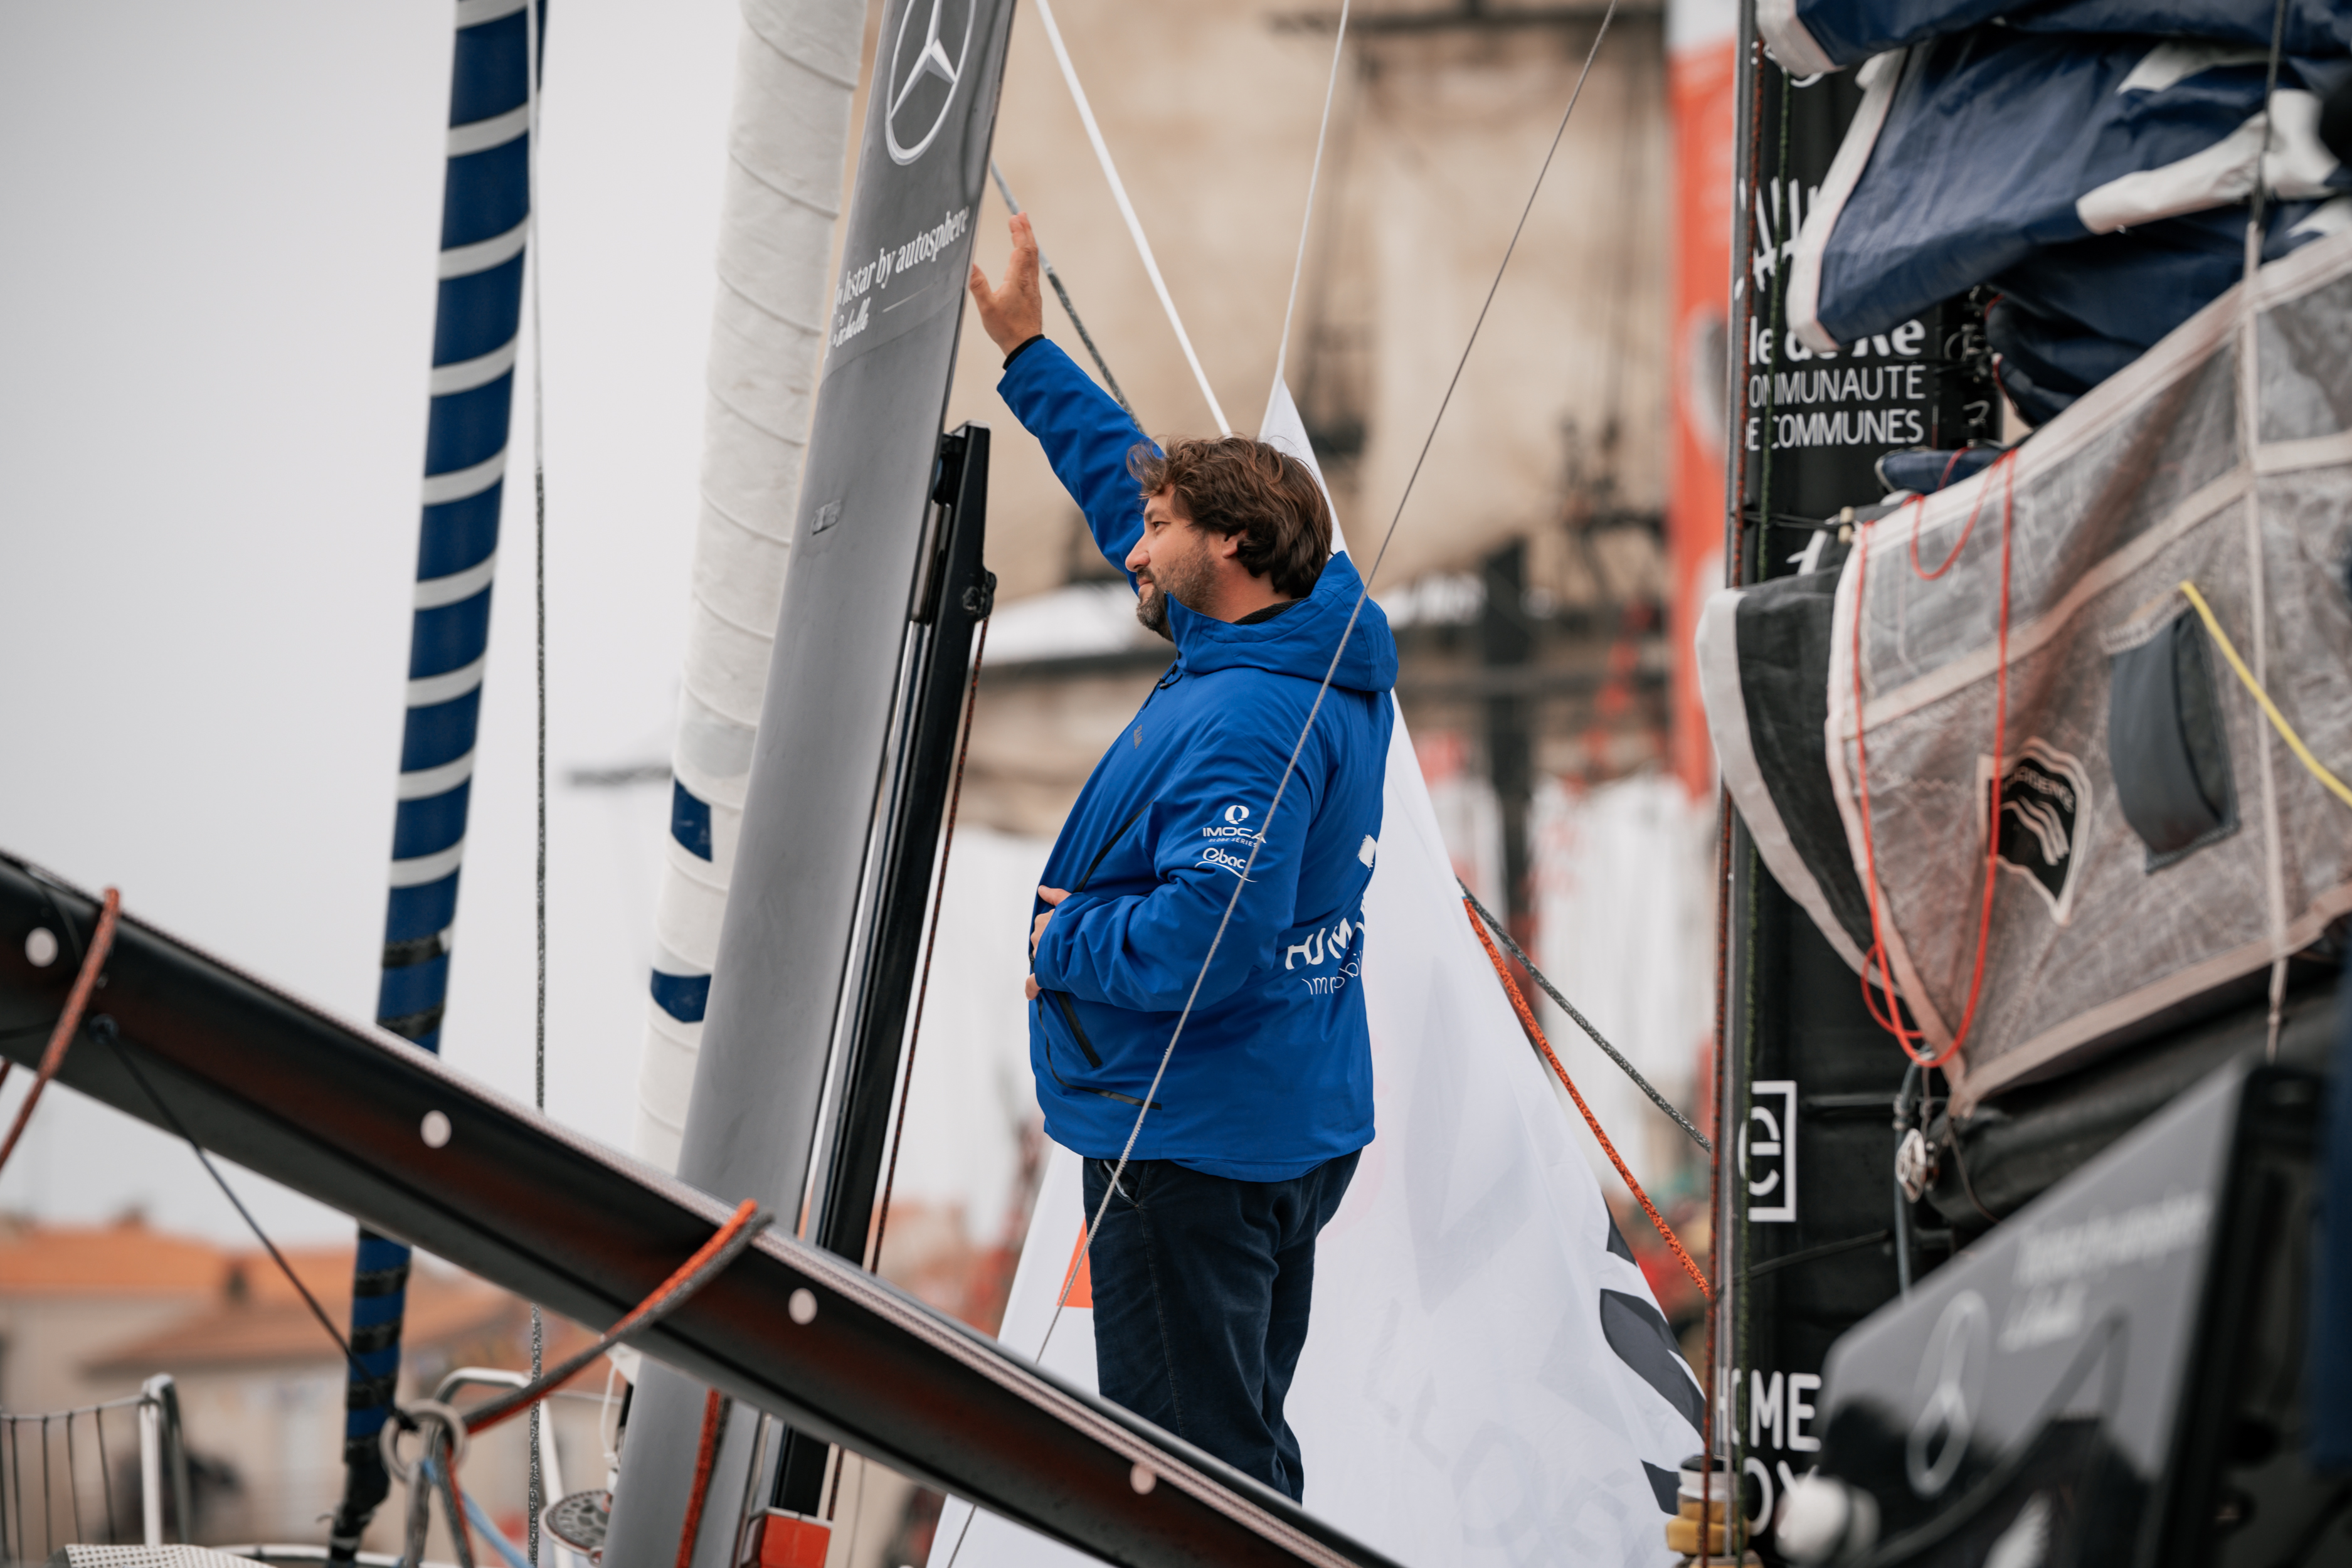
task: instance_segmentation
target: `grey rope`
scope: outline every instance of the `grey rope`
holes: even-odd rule
[[[1059,275],[1040,247],[1039,255],[1041,269],[1053,289],[1100,374],[1107,389],[1130,418],[1141,422],[1109,370],[1105,359],[1073,305],[1071,298]],[[990,173],[1012,216],[1020,216],[1024,210],[1014,197],[997,163],[991,157]]]
[[[1310,177],[1276,357],[1270,402],[1283,385],[1296,302],[1307,252],[1330,116],[1341,64],[1350,9],[1349,0],[1342,0],[1314,155],[1310,167]]]
[[[526,177],[528,189],[532,350],[532,459],[534,489],[536,722],[536,797],[534,1108],[545,1110],[548,983],[548,688],[547,670],[546,507],[544,471],[543,368],[539,229],[541,191],[537,173],[540,136],[540,64],[542,47],[539,0],[526,0],[528,110]],[[541,1450],[543,1405],[534,1403],[529,1419],[525,1556],[536,1566],[541,1559],[541,1516],[545,1503]],[[534,1300],[530,1309],[530,1371],[534,1382],[541,1374],[545,1342],[543,1312]],[[462,1541],[466,1528],[451,1493],[451,1531]]]
[[[1150,1104],[1155,1099],[1265,840],[1266,831],[1276,815],[1376,577],[1496,297],[1614,14],[1619,0],[1609,0],[1591,46],[1487,292],[1369,570],[1363,574],[1359,593],[1261,824],[1150,1084],[1084,1239],[1087,1257],[1129,1163]],[[1064,1282],[1038,1355],[1040,1360],[1065,1308],[1076,1271]]]
[[[1550,999],[1639,1087],[1656,1107],[1675,1121],[1703,1150],[1712,1152],[1713,1143],[1598,1031],[1589,1019],[1556,988],[1510,935],[1497,917],[1457,877],[1457,885],[1463,896],[1504,947]]]

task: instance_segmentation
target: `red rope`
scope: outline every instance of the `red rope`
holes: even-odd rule
[[[1601,1146],[1678,1262],[1707,1301],[1713,1302],[1714,1295],[1703,1273],[1644,1192],[1585,1101],[1550,1046],[1497,947],[1487,934],[1473,906],[1465,899],[1464,905],[1473,929],[1490,959],[1528,1037],[1568,1091]]]
[[[715,1458],[726,1400],[717,1389],[708,1392],[699,1439],[693,1486],[685,1516],[675,1568],[690,1568],[715,1465]]]
[[[19,1142],[47,1084],[57,1073],[78,1030],[89,1001],[110,952],[117,927],[121,900],[118,889],[109,888],[105,890],[95,932],[63,1010],[47,1045],[33,1084],[0,1147],[0,1168],[4,1168]]]
[[[464,1422],[468,1434],[478,1434],[530,1407],[638,1327],[678,1305],[742,1249],[767,1220],[756,1201],[746,1199],[715,1234],[657,1288],[590,1345],[526,1385],[465,1415]]]
[[[1855,550],[1856,584],[1852,655],[1855,743],[1865,877],[1873,940],[1861,976],[1864,1001],[1874,1019],[1894,1036],[1908,1058],[1924,1068],[1939,1068],[1959,1051],[1970,1033],[1981,995],[1997,875],[2008,694],[2007,653],[2011,609],[2014,447],[1993,465],[2001,472],[2003,494],[2000,585],[1997,637],[1996,707],[1984,882],[1972,974],[1964,1013],[1950,1042],[1938,1052],[1923,1055],[1925,1035],[1904,1023],[1887,958],[1872,824],[1863,689],[1862,637],[1869,545],[1867,524]],[[1973,527],[1988,480],[1973,502],[1961,538],[1943,564],[1930,574],[1919,566],[1917,557],[1918,523],[1916,516],[1909,551],[1914,570],[1925,580],[1934,580],[1951,568]],[[1874,965],[1886,986],[1883,1000],[1870,982]]]

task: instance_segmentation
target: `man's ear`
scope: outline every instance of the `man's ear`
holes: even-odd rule
[[[1244,530],[1231,534],[1213,533],[1213,551],[1217,559],[1234,560],[1248,539],[1247,531]]]

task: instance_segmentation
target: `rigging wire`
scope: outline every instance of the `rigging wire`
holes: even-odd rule
[[[527,136],[525,167],[531,334],[536,705],[536,797],[534,1108],[543,1113],[546,1106],[548,979],[548,731],[546,516],[540,213],[541,67],[543,44],[541,0],[526,0]],[[531,1564],[541,1558],[541,1515],[545,1503],[541,1446],[543,1439],[541,1406],[532,1405],[529,1428],[525,1553]],[[545,1342],[544,1316],[535,1300],[530,1306],[530,1370],[534,1381],[542,1374]]]
[[[1528,1038],[1559,1079],[1602,1150],[1689,1279],[1711,1304],[1714,1293],[1705,1276],[1646,1194],[1590,1108],[1549,1044],[1516,980],[1512,977],[1499,950],[1480,924],[1480,913],[1465,891],[1465,901],[1471,926],[1495,969]]]
[[[1277,358],[1269,392],[1269,411],[1283,390],[1287,352],[1300,281],[1311,231],[1311,219],[1316,205],[1318,188],[1349,17],[1350,0],[1342,0],[1305,205],[1280,337],[1277,343]]]
[[[1482,903],[1465,883],[1457,877],[1456,884],[1467,904],[1493,932],[1511,956],[1557,1005],[1664,1112],[1704,1151],[1712,1152],[1713,1144],[1685,1116],[1656,1089],[1538,970],[1497,917]]]
[[[1609,0],[1590,49],[1457,363],[1369,569],[1362,574],[1358,595],[1265,815],[1151,1081],[1085,1238],[1088,1256],[1149,1114],[1258,856],[1265,845],[1266,829],[1276,816],[1380,568],[1385,557],[1524,230],[1617,8],[1618,0]],[[1065,1280],[1045,1338],[1048,1343],[1070,1294],[1070,1281]],[[1045,0],[1039,0],[1040,15],[1048,15]]]
[[[372,1390],[389,1413],[389,1419],[405,1429],[415,1425],[394,1400],[394,1391],[382,1376],[367,1369],[310,1290],[180,1118],[160,1096],[121,1039],[120,1029],[110,1016],[100,1014],[90,1021],[91,1035],[107,1045],[162,1118],[188,1146],[285,1278],[290,1283],[360,1381]]]
[[[1039,254],[1040,266],[1112,396],[1131,419],[1141,421],[1112,374],[1102,353],[1077,312],[1062,279],[1040,246]],[[1011,216],[1022,216],[1024,211],[1014,196],[997,162],[991,156],[990,173]]]
[[[1087,98],[1076,74],[1048,0],[1036,0],[1037,13],[1097,160],[1151,282],[1222,437],[1233,434],[1189,336],[1184,328],[1125,186],[1118,174]]]

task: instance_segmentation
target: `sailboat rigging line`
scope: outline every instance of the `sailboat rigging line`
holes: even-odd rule
[[[978,625],[961,735],[949,795],[936,874],[930,920],[907,1041],[898,1105],[886,1163],[880,1199],[877,1205],[872,1243],[866,1258],[867,1268],[878,1272],[895,1178],[896,1164],[901,1148],[918,1047],[928,995],[928,985],[944,900],[944,890],[976,704],[977,689],[990,621],[984,617]],[[837,1500],[839,1482],[837,1472],[834,1492]]]
[[[700,1428],[693,1479],[682,1523],[675,1568],[690,1568],[705,1511],[719,1439],[730,1401],[714,1387],[707,1392]]]
[[[80,1026],[81,1020],[112,945],[120,914],[120,889],[110,887],[104,890],[102,905],[92,941],[80,964],[66,1005],[57,1021],[29,1090],[19,1106],[4,1141],[0,1141],[0,1168],[4,1168],[25,1131],[47,1086],[56,1075]]]
[[[1118,1182],[1130,1161],[1145,1119],[1159,1092],[1166,1073],[1240,898],[1265,841],[1265,830],[1276,816],[1331,684],[1370,590],[1434,440],[1499,288],[1566,130],[1617,7],[1618,0],[1609,0],[1590,49],[1488,289],[1418,455],[1369,568],[1362,573],[1360,589],[1337,642],[1331,658],[1284,768],[1257,833],[1251,838],[1249,851],[1191,989],[1154,1075],[1119,1157],[1106,1185],[1104,1198],[1089,1224],[1085,1236],[1085,1247],[1090,1258],[1092,1244],[1108,1210],[1111,1198],[1121,1190]],[[1083,108],[1084,99],[1051,18],[1048,0],[1037,0],[1039,12],[1045,24],[1073,91]],[[1066,1303],[1076,1275],[1074,1270],[1063,1284],[1037,1356],[1041,1359]],[[1087,122],[1101,152],[1099,132],[1095,131],[1090,112],[1086,114]],[[1139,246],[1142,239],[1139,227],[1134,231]]]
[[[2352,805],[2352,789],[2317,760],[2253,674],[2193,581],[2183,578],[2178,587],[2198,613],[2205,627],[2234,673],[2255,700],[2268,721],[2311,775],[2347,805]]]
[[[2001,562],[1998,609],[1992,775],[1990,785],[1984,882],[1972,974],[1964,1010],[1948,1043],[1931,1056],[1920,1054],[1926,1032],[1906,1025],[1887,947],[1871,821],[1861,635],[1870,538],[1877,523],[1862,525],[1855,542],[1853,563],[1857,580],[1852,654],[1854,748],[1867,897],[1873,941],[1860,976],[1864,1002],[1874,1021],[1893,1035],[1907,1058],[1925,1068],[1940,1067],[1961,1050],[1970,1033],[1979,1002],[1990,942],[1990,921],[1998,876],[2002,803],[2002,770],[2009,700],[2009,637],[2011,616],[2014,447],[1984,471],[1964,532],[1972,531],[1977,512],[1996,471],[2002,477]],[[1885,991],[1884,1006],[1869,978],[1874,968]],[[1914,571],[1929,581],[1951,564],[1931,574],[1916,566],[1916,521]]]
[[[356,1381],[372,1390],[389,1414],[388,1418],[404,1430],[414,1430],[415,1423],[393,1399],[394,1391],[382,1376],[366,1368],[315,1297],[180,1118],[158,1094],[130,1052],[123,1050],[118,1028],[110,1016],[100,1014],[90,1021],[91,1036],[104,1042],[160,1116],[188,1146],[328,1335],[354,1373]]]
[[[1600,1123],[1549,1043],[1532,1010],[1496,947],[1465,898],[1465,915],[1491,962],[1527,1036],[1570,1096],[1600,1145],[1676,1260],[1706,1300],[1712,1303],[1715,1294],[1703,1272],[1650,1199]]]
[[[536,710],[536,787],[534,1109],[544,1113],[546,1101],[548,982],[548,723],[546,520],[544,451],[543,334],[541,325],[539,154],[541,143],[541,0],[526,0],[527,122],[525,158],[527,245],[531,337]],[[541,1518],[545,1503],[542,1468],[542,1410],[534,1404],[530,1419],[526,1509],[526,1549],[530,1564],[540,1559]],[[542,1373],[545,1340],[543,1313],[536,1301],[530,1305],[530,1371],[534,1381]]]
[[[1342,0],[1314,155],[1282,327],[1269,401],[1278,395],[1284,384],[1287,346],[1291,333],[1297,299],[1310,233],[1319,177],[1349,16],[1350,0]]]
[[[1704,1151],[1712,1152],[1712,1142],[1644,1078],[1552,984],[1534,963],[1496,917],[1458,878],[1456,883],[1472,911],[1490,929],[1509,954],[1548,995],[1570,1016],[1661,1110],[1668,1114]]]
[[[1070,320],[1109,393],[1131,419],[1140,420],[1110,371],[1102,353],[1076,311],[1067,289],[1054,265],[1039,247],[1040,268]],[[990,173],[1011,216],[1020,216],[1024,212],[1012,192],[1000,166],[991,156]]]
[[[1048,0],[1036,0],[1037,13],[1089,140],[1147,272],[1222,437],[1233,434],[1178,312],[1125,186],[1120,178],[1065,44]]]
[[[547,1394],[631,1335],[660,1321],[721,1273],[751,1245],[774,1216],[749,1198],[739,1205],[730,1217],[656,1289],[590,1344],[527,1383],[464,1415],[464,1428],[470,1436],[494,1427],[527,1407],[535,1409]]]

